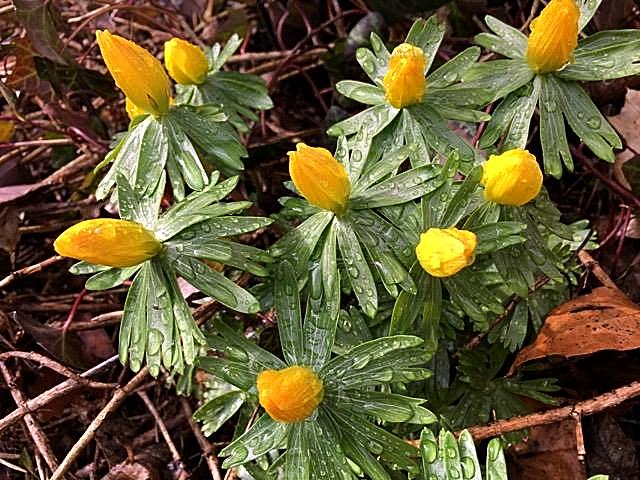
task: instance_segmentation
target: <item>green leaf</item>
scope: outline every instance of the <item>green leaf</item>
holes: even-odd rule
[[[91,274],[104,271],[113,268],[108,266],[93,264],[85,261],[81,261],[76,263],[71,267],[70,266],[69,272],[75,275]]]
[[[351,436],[346,436],[341,439],[341,445],[346,455],[358,465],[364,472],[370,478],[378,480],[390,480],[392,479],[377,459],[369,453],[368,449],[357,439],[355,439]]]
[[[467,69],[463,75],[464,84],[469,88],[487,88],[489,85],[492,94],[491,101],[497,100],[506,96],[510,93],[519,89],[531,81],[535,75],[529,67],[525,59],[521,58],[513,59],[501,59],[482,63],[478,63]]]
[[[125,268],[113,268],[97,273],[88,279],[85,284],[85,288],[89,290],[106,290],[112,288],[121,284],[139,270],[143,265],[139,264],[134,266]]]
[[[370,130],[369,135],[373,137],[382,131],[397,116],[400,111],[384,103],[369,108],[355,115],[333,125],[327,131],[327,135],[336,136],[350,135],[360,131],[363,125],[368,125]]]
[[[276,448],[279,448],[284,442],[289,432],[290,425],[278,422],[272,419],[265,413],[249,430],[231,443],[222,450],[219,455],[225,457],[229,457],[224,460],[222,467],[226,469],[235,467],[255,459]]]
[[[136,274],[128,291],[125,303],[123,317],[120,324],[118,353],[121,364],[126,365],[129,361],[129,367],[136,372],[141,368],[147,340],[146,301],[150,283],[151,267],[149,262],[145,262],[139,272]]]
[[[165,277],[157,262],[149,262],[151,266],[145,310],[148,336],[146,340],[146,360],[151,375],[157,377],[160,372],[160,366],[162,362],[169,370],[176,369],[181,372],[185,362],[189,364],[193,362],[193,354],[194,348],[186,348],[192,352],[189,357],[184,358],[184,351],[179,339],[181,335],[177,332],[174,323],[173,302],[168,290]],[[184,345],[193,343],[189,338],[183,337]],[[189,311],[189,322],[193,322]]]
[[[420,312],[420,308],[429,301],[429,285],[431,281],[435,281],[439,283],[439,280],[428,275],[423,271],[418,262],[414,262],[414,265],[411,267],[410,274],[416,283],[416,292],[412,293],[405,291],[400,292],[394,305],[388,335],[404,334],[415,330],[412,327]]]
[[[221,71],[209,77],[208,83],[220,98],[223,105],[223,111],[225,111],[230,100],[235,103],[259,110],[266,110],[273,107],[273,103],[268,93],[266,82],[258,76],[246,73],[227,71]]]
[[[309,272],[308,290],[309,296],[304,319],[304,335],[305,353],[304,364],[311,366],[314,370],[318,370],[325,364],[331,353],[335,336],[340,305],[340,278],[337,265],[336,228],[328,228],[324,241],[319,263],[313,262]]]
[[[169,156],[169,139],[167,133],[167,123],[163,117],[156,119],[153,116],[154,120],[150,122],[144,132],[142,137],[138,154],[137,165],[133,171],[135,176],[131,177],[131,172],[121,170],[117,173],[126,177],[124,178],[135,178],[133,185],[135,191],[138,196],[142,196],[152,194],[156,189],[161,177]],[[118,179],[116,175],[116,184]]]
[[[375,185],[369,188],[358,195],[350,199],[350,207],[354,209],[368,209],[405,203],[409,201],[422,196],[434,190],[439,186],[439,182],[430,182],[431,179],[439,178],[440,168],[438,165],[424,165],[410,170],[394,176]]]
[[[223,237],[230,237],[247,233],[263,228],[271,224],[273,220],[268,218],[243,216],[221,216],[216,218],[212,218],[202,221],[184,229],[178,233],[170,237],[172,242],[187,242],[195,248],[204,247],[210,241]],[[257,253],[262,251],[256,249],[255,256],[251,254],[251,257],[264,262],[268,262],[267,254]]]
[[[245,313],[256,313],[260,308],[259,303],[254,296],[205,264],[193,258],[184,256],[179,256],[173,259],[172,264],[179,274],[188,282],[197,288],[205,294],[217,300],[224,305],[237,311]]]
[[[301,309],[295,272],[290,262],[285,259],[278,266],[275,271],[274,286],[274,303],[278,320],[278,329],[282,351],[285,361],[290,365],[301,365],[305,356],[305,338],[303,334]]]
[[[255,275],[264,277],[269,275],[268,269],[258,263],[263,262],[271,262],[272,258],[265,252],[257,248],[225,240],[220,240],[213,236],[209,235],[208,236],[196,237],[191,240],[176,240],[175,238],[165,244],[170,250],[170,256],[185,255],[196,258],[210,260],[237,268],[246,271]]]
[[[526,89],[525,95],[520,96],[514,106],[514,114],[509,127],[507,135],[501,148],[501,152],[516,148],[520,148],[524,149],[527,145],[529,134],[531,120],[536,106],[537,106],[540,93],[540,87],[541,83],[538,76],[534,80],[532,90]]]
[[[471,434],[465,429],[460,434],[458,438],[461,465],[463,469],[463,473],[465,480],[482,480],[482,475],[474,443]]]
[[[382,80],[388,69],[388,64],[389,52],[383,47],[384,51],[381,55],[377,55],[367,48],[361,47],[356,50],[356,59],[368,77],[378,85],[382,85]],[[375,33],[371,33],[372,45],[374,41],[374,36],[381,45],[382,41]]]
[[[164,126],[165,128],[166,142],[168,143],[171,154],[168,161],[175,162],[186,184],[192,189],[197,191],[202,190],[209,180],[196,150],[179,123],[172,121],[172,117],[168,116]]]
[[[381,104],[385,102],[385,95],[384,90],[380,87],[356,81],[348,80],[342,80],[335,85],[338,92],[347,97],[364,104],[373,105]]]
[[[209,400],[194,412],[193,417],[196,421],[202,422],[202,430],[205,436],[209,436],[219,430],[239,409],[244,403],[246,394],[238,390],[232,390]]]
[[[580,16],[578,26],[579,31],[582,31],[589,22],[595,13],[602,1],[603,0],[578,0],[577,3],[580,10]]]
[[[366,315],[373,318],[378,310],[378,299],[376,287],[372,274],[367,264],[355,233],[350,225],[346,222],[337,218],[332,225],[336,230],[338,245],[351,284],[356,297],[362,309]]]
[[[459,186],[450,200],[444,211],[438,220],[436,226],[446,228],[454,226],[461,220],[474,205],[478,201],[473,198],[479,193],[479,187],[482,174],[482,167],[476,166],[467,176],[463,182]]]
[[[420,406],[426,400],[417,398],[413,398],[391,393],[348,389],[340,392],[331,399],[335,404],[339,404],[341,409],[345,409],[355,414],[367,414],[384,421],[399,423],[428,424],[436,422],[437,417],[428,410]]]
[[[477,246],[475,252],[476,255],[492,252],[505,248],[509,246],[523,243],[525,239],[521,234],[527,226],[519,222],[503,221],[502,222],[490,223],[477,227],[468,227],[477,235]]]
[[[615,160],[612,148],[622,148],[622,143],[614,129],[602,115],[586,93],[578,84],[551,78],[549,84],[553,83],[557,91],[563,113],[571,128],[590,149],[600,158],[611,163]]]
[[[160,205],[165,188],[166,181],[166,177],[163,171],[160,177],[155,190],[146,195],[138,195],[129,183],[127,177],[118,172],[116,179],[118,198],[118,208],[121,219],[138,222],[148,228],[152,228],[157,219],[160,209]]]
[[[508,478],[506,463],[500,440],[501,439],[495,438],[489,441],[487,448],[486,473],[486,480],[507,480]]]
[[[415,147],[413,146],[404,146],[392,148],[384,152],[381,158],[375,162],[370,162],[365,165],[365,169],[352,185],[351,197],[352,197],[365,190],[386,176],[394,173],[405,160],[415,151]]]
[[[495,34],[482,33],[475,36],[475,42],[489,50],[500,54],[509,58],[520,58],[525,56],[528,42],[528,38],[520,31],[504,23],[491,15],[486,15],[485,21],[487,25]]]
[[[424,74],[426,75],[429,70],[444,36],[446,28],[444,24],[439,22],[436,15],[432,15],[428,20],[420,19],[415,21],[407,35],[405,42],[418,47],[423,50],[425,57],[425,65]]]
[[[208,51],[207,51],[209,59],[209,72],[215,72],[219,70],[233,53],[239,48],[243,41],[243,40],[237,33],[233,33],[226,42],[225,46],[221,50],[221,45],[217,43]]]
[[[578,47],[575,51],[575,60],[557,73],[558,77],[568,80],[583,81],[601,81],[640,74],[640,30],[616,30],[599,32],[580,41]]]
[[[318,421],[314,422],[310,422],[306,424],[309,447],[309,452],[314,452],[310,457],[314,478],[356,480],[348,463],[340,444],[341,433],[334,426],[325,413],[323,408],[318,413]]]
[[[287,450],[285,456],[285,478],[294,478],[302,480],[308,480],[311,478],[310,465],[310,454],[307,422],[298,422],[291,424],[287,442]]]
[[[334,216],[332,212],[323,211],[314,215],[306,220],[295,229],[290,231],[270,248],[271,255],[275,257],[288,256],[292,261],[294,265],[297,277],[301,277],[307,270],[307,264],[323,232]]]
[[[462,75],[477,61],[480,55],[481,51],[479,47],[469,47],[445,63],[433,72],[427,78],[428,89],[434,88],[439,89],[446,87],[460,80]]]
[[[566,135],[562,104],[559,96],[561,93],[556,87],[550,76],[541,76],[540,115],[540,139],[542,144],[544,168],[545,172],[559,179],[563,172],[562,163],[571,171],[573,170],[573,160],[569,148]]]

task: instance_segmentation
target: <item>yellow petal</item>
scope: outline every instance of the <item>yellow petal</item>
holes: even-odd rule
[[[507,151],[500,155],[491,155],[488,161],[483,164],[483,176],[481,182],[484,186],[484,195],[487,200],[503,205],[520,206],[528,202],[537,196],[542,186],[543,180],[543,175],[534,155],[520,148]]]
[[[12,137],[14,130],[14,123],[11,121],[0,120],[0,143],[5,143],[10,141]]]
[[[323,382],[309,367],[295,365],[281,370],[267,370],[259,373],[257,379],[257,387],[259,394],[259,402],[271,417],[278,422],[287,423],[301,422],[310,416],[321,402],[323,397]]]
[[[474,253],[477,243],[476,235],[472,232],[455,228],[442,229],[438,228],[431,228],[421,235],[420,240],[416,248],[416,255],[420,264],[426,272],[435,277],[447,277],[455,274],[463,268],[473,263],[475,257]]]
[[[153,257],[160,253],[162,249],[162,245],[151,232],[138,223],[119,219],[94,219],[81,222],[65,230],[54,242],[54,249],[60,255],[100,265],[115,267],[126,267],[136,265]]]
[[[125,108],[130,120],[139,115],[142,115],[146,113],[145,111],[138,107],[127,97],[125,99]]]
[[[578,23],[580,15],[580,10],[573,0],[551,0],[536,19],[531,22],[530,27],[531,33],[528,40],[527,61],[530,68],[537,73],[546,73],[559,70],[569,62],[577,45],[578,37]]]
[[[125,94],[130,101],[143,111],[158,116],[168,113],[170,102],[170,84],[169,79],[160,62],[146,50],[132,42],[117,35],[113,35],[107,31],[96,31],[96,37],[104,60],[117,85]]]
[[[207,58],[203,50],[196,46],[184,40],[177,38],[173,38],[164,44],[164,48],[165,64],[170,76],[179,84],[200,84],[205,81],[209,66]]]
[[[320,208],[331,211],[338,215],[342,215],[346,211],[351,187],[347,173],[343,165],[338,162],[328,150],[320,147],[310,147],[303,143],[297,143],[295,152],[288,152],[289,160],[289,172],[294,184],[300,193],[311,203]]]
[[[426,91],[426,81],[424,72],[425,64],[425,57],[422,49],[406,43],[402,43],[394,49],[390,57],[389,64],[389,69],[383,80],[383,84],[385,92],[385,97],[388,103],[394,107],[399,109],[415,103],[420,102]]]

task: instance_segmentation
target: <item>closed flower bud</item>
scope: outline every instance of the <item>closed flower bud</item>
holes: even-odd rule
[[[179,84],[187,85],[190,84],[200,84],[205,81],[209,66],[207,58],[203,50],[197,46],[178,38],[173,38],[164,44],[164,48],[165,64],[170,76]]]
[[[138,107],[127,97],[126,96],[125,103],[125,108],[128,115],[130,119],[132,119],[137,116],[145,114],[146,112]]]
[[[130,101],[143,111],[158,116],[168,113],[170,103],[170,84],[169,79],[160,62],[146,50],[130,41],[106,31],[97,31],[96,36],[103,58],[118,87],[123,91]]]
[[[527,61],[530,68],[536,73],[546,73],[559,70],[571,60],[573,52],[577,46],[578,36],[578,22],[580,15],[580,10],[573,0],[551,0],[536,19],[531,22],[530,27],[531,33],[528,40]]]
[[[500,155],[492,155],[483,165],[483,176],[481,182],[484,187],[484,195],[486,199],[492,202],[504,205],[519,206],[523,205],[537,196],[543,183],[543,176],[535,156],[525,150],[518,148],[507,151]]]
[[[283,423],[293,423],[303,421],[313,413],[323,398],[323,382],[309,367],[295,365],[281,370],[268,370],[260,372],[257,378],[257,387],[259,394],[259,402],[273,420]]]
[[[420,102],[426,91],[426,82],[424,70],[425,66],[425,59],[423,49],[406,43],[402,43],[394,49],[390,57],[389,64],[389,69],[383,80],[386,101],[394,107],[399,109],[415,103]]]
[[[343,165],[338,162],[328,150],[318,147],[310,147],[303,143],[297,143],[295,152],[288,152],[289,160],[289,171],[293,182],[300,193],[311,203],[320,208],[331,211],[338,215],[342,215],[346,211],[351,187],[347,173]]]
[[[447,277],[455,274],[465,267],[473,263],[475,258],[474,253],[477,243],[476,235],[472,232],[455,228],[442,229],[438,228],[431,228],[421,235],[420,240],[416,248],[416,255],[420,264],[426,272],[435,277]]]
[[[140,223],[116,219],[93,219],[81,222],[65,230],[54,242],[54,249],[60,255],[85,261],[90,263],[115,267],[127,267],[136,265],[149,259],[160,253],[162,249],[162,243],[156,239],[152,232],[146,229]]]

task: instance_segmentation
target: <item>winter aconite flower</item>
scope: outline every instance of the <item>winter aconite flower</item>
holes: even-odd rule
[[[442,229],[438,228],[431,228],[420,236],[420,240],[416,248],[416,255],[420,264],[426,272],[435,277],[447,277],[455,274],[465,267],[473,263],[475,258],[474,253],[477,242],[476,235],[472,232],[455,228]]]
[[[159,254],[162,249],[162,243],[156,239],[154,235],[140,224],[132,221],[113,219],[93,219],[81,222],[65,230],[54,242],[54,248],[60,255],[86,261],[95,264],[121,268],[137,265]]]
[[[296,365],[281,370],[266,370],[259,373],[257,379],[257,387],[259,394],[259,401],[272,419],[284,423],[293,423],[303,421],[313,413],[323,398],[323,381],[308,367]]]
[[[289,160],[289,169],[290,175],[297,189],[309,202],[318,207],[332,212],[340,216],[346,211],[351,188],[349,178],[343,165],[337,161],[329,151],[320,147],[310,147],[303,143],[297,143],[295,152],[288,152]]]
[[[520,206],[528,202],[537,196],[541,188],[543,180],[543,175],[534,155],[523,149],[516,148],[499,155],[491,155],[489,159],[483,166],[483,174],[481,182],[484,186],[484,195],[487,200],[503,205]]]
[[[170,76],[179,84],[185,85],[194,84],[201,84],[205,81],[209,67],[208,61],[204,51],[197,46],[178,38],[173,38],[164,44],[165,65]]]
[[[425,66],[425,57],[422,49],[407,43],[402,43],[394,49],[389,59],[389,69],[383,80],[386,101],[394,107],[399,109],[418,102],[422,99],[426,90],[426,81],[424,72]]]
[[[123,91],[133,104],[143,111],[157,116],[167,114],[170,104],[170,83],[167,74],[159,61],[146,50],[132,42],[117,35],[113,35],[107,31],[97,31],[96,36],[103,58],[118,87]]]
[[[570,61],[578,41],[578,23],[580,15],[580,10],[573,0],[551,0],[537,18],[533,20],[530,26],[531,33],[529,37],[526,56],[529,67],[536,73],[546,73],[559,70]]]

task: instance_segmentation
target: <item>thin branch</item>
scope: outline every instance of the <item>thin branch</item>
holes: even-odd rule
[[[214,480],[222,480],[221,473],[219,467],[219,461],[215,451],[215,449],[203,434],[198,424],[193,419],[193,413],[190,405],[186,398],[180,397],[181,404],[186,418],[193,432],[195,437],[203,452],[213,479]]]
[[[76,443],[67,454],[63,461],[53,474],[50,480],[58,480],[62,479],[78,456],[88,445],[95,435],[97,431],[111,414],[117,410],[120,405],[145,379],[148,373],[148,367],[145,366],[123,387],[115,391],[112,398],[91,423],[87,429]]]
[[[59,256],[54,256],[45,260],[34,265],[29,266],[22,269],[14,272],[9,275],[0,281],[0,289],[5,287],[15,280],[41,271],[46,267],[61,261],[65,257]]]

